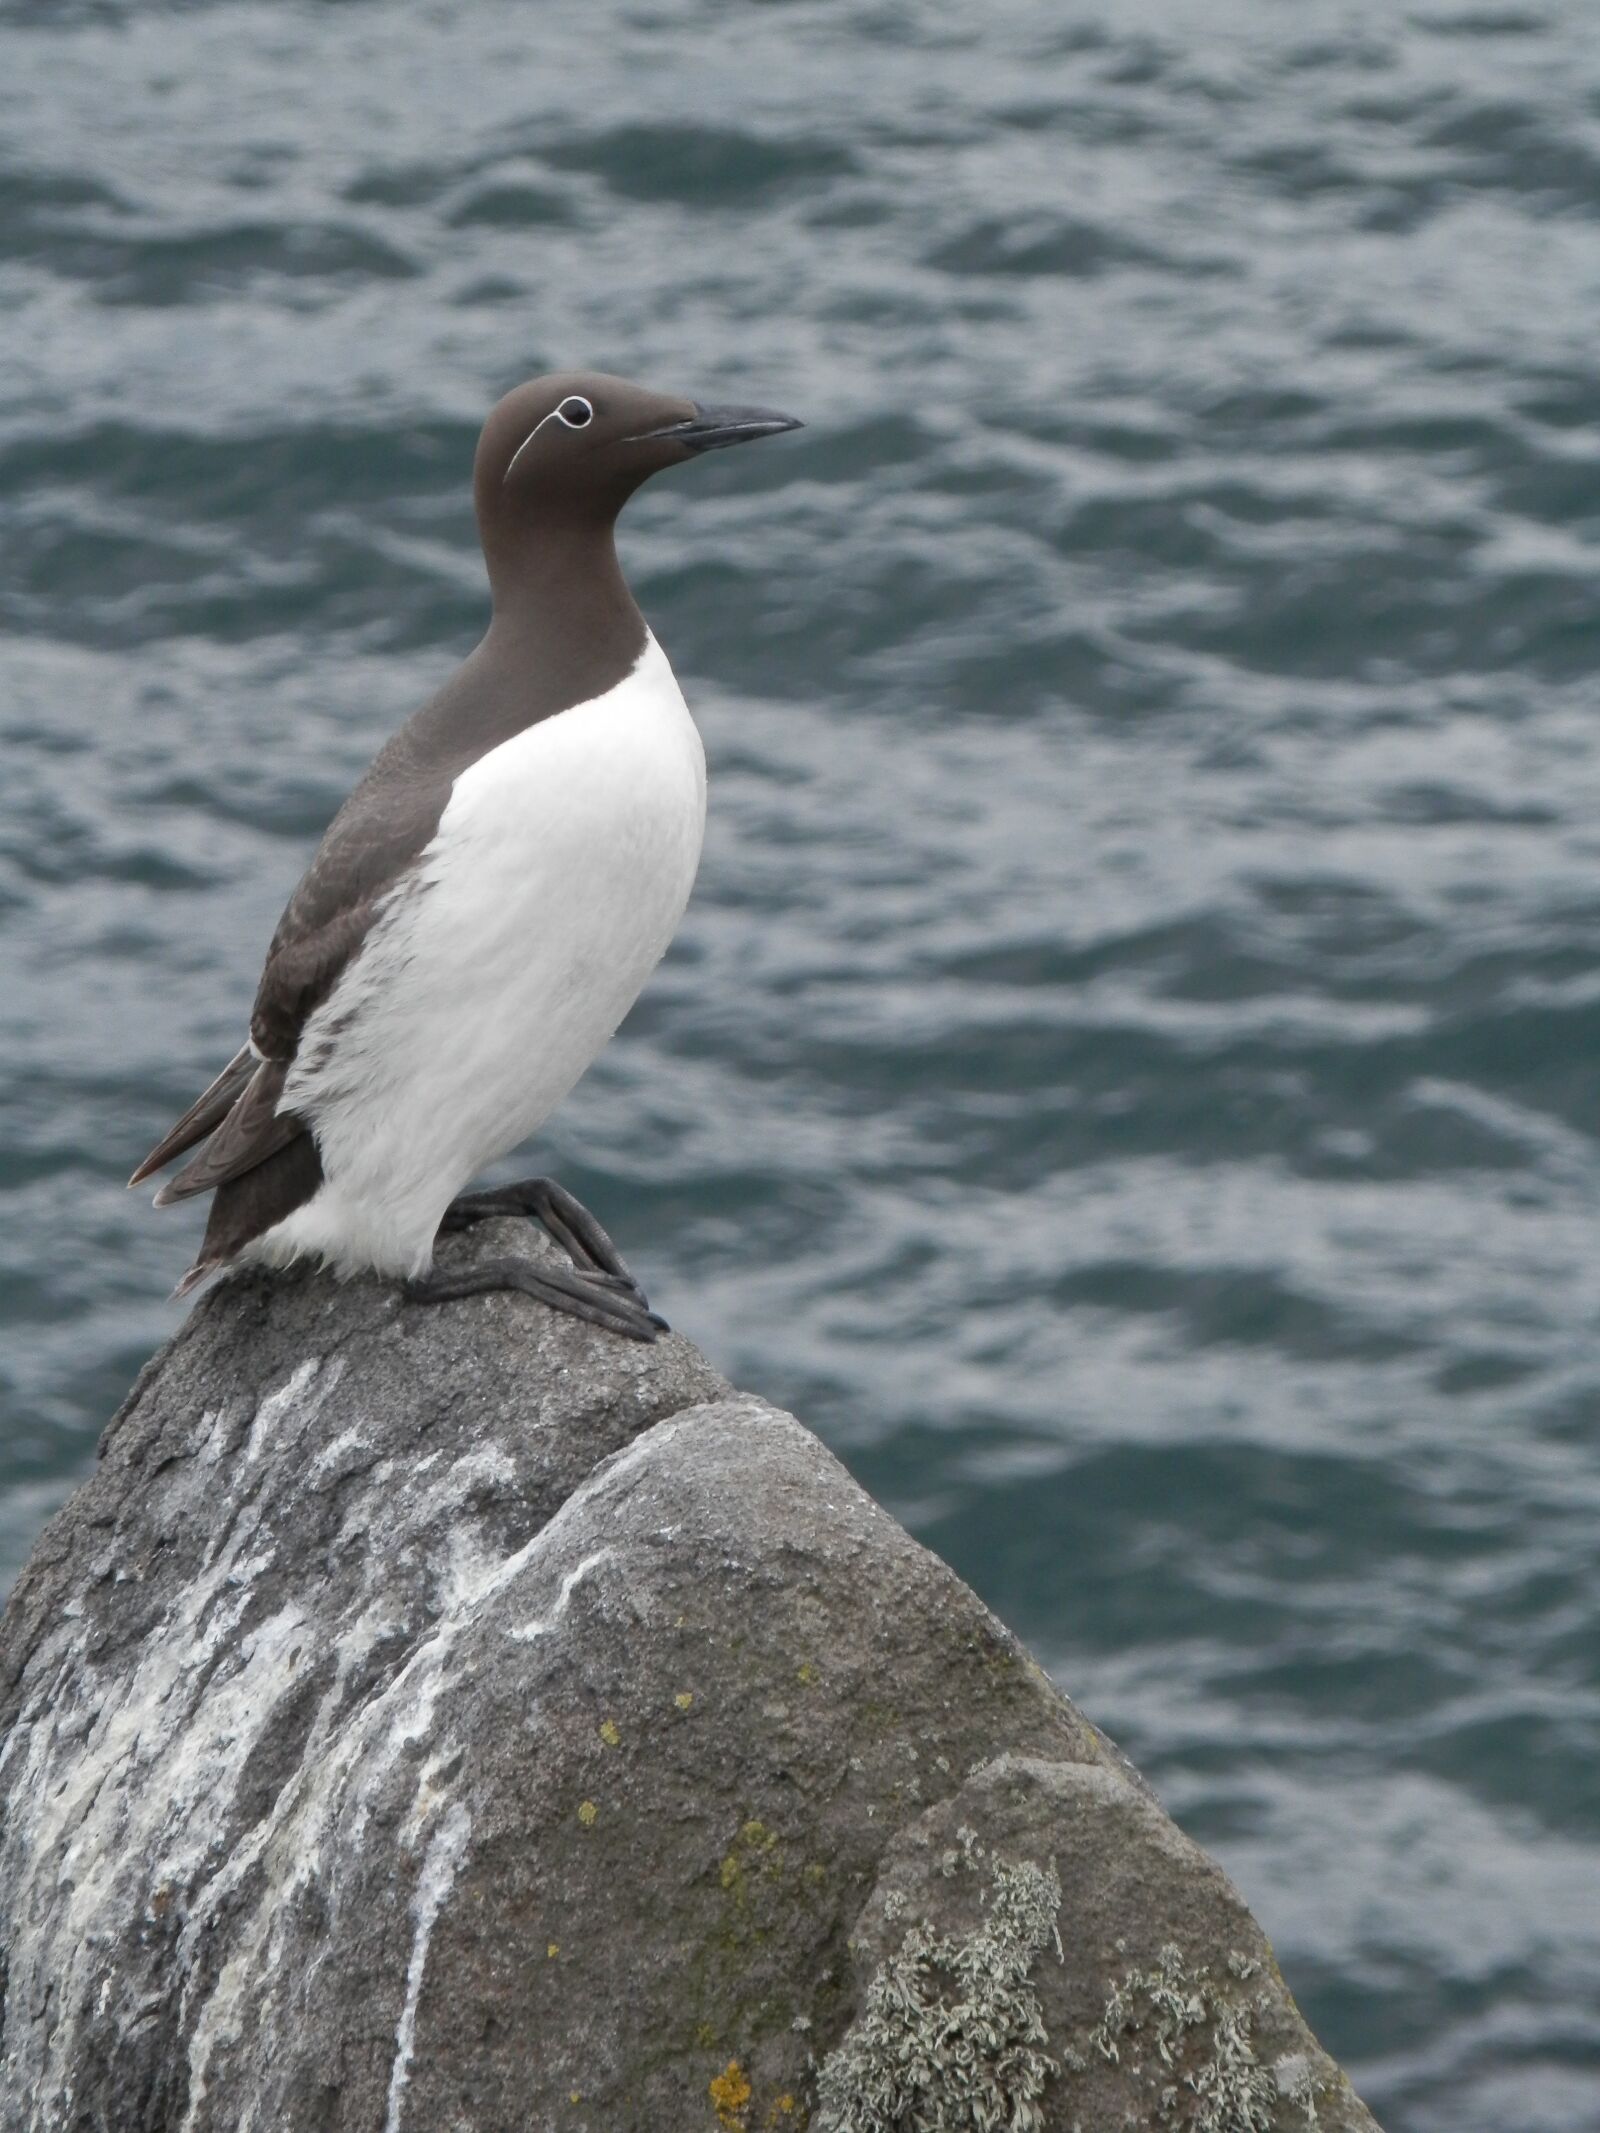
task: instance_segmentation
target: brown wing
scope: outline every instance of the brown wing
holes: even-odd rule
[[[138,1185],[212,1132],[234,1105],[251,1078],[257,1063],[248,1046],[241,1049],[211,1084],[147,1156],[128,1180],[130,1188]]]
[[[139,1182],[210,1133],[208,1145],[155,1197],[158,1207],[201,1193],[249,1172],[307,1130],[302,1120],[276,1109],[304,1027],[359,951],[388,894],[408,873],[434,834],[452,783],[454,765],[442,766],[431,775],[420,774],[401,735],[386,748],[331,824],[308,871],[290,899],[268,951],[251,1016],[251,1045],[242,1050],[143,1162],[130,1182]]]
[[[291,1114],[280,1114],[277,1109],[287,1072],[280,1062],[261,1061],[242,1094],[232,1106],[200,1153],[159,1191],[154,1202],[159,1208],[208,1190],[252,1168],[305,1131],[303,1122]]]
[[[294,1058],[306,1021],[328,997],[364,942],[388,892],[397,882],[392,879],[317,926],[291,927],[294,905],[280,924],[268,954],[252,1010],[250,1036],[259,1056],[286,1065]]]

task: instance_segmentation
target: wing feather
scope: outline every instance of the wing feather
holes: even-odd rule
[[[205,1137],[221,1122],[247,1086],[258,1063],[246,1044],[149,1153],[127,1181],[134,1188]]]
[[[161,1207],[209,1190],[252,1169],[306,1130],[304,1120],[277,1110],[288,1070],[280,1062],[264,1061],[257,1066],[248,1085],[199,1154],[159,1191],[154,1204]]]
[[[374,772],[339,812],[273,935],[252,1010],[250,1044],[242,1048],[135,1171],[131,1183],[138,1184],[211,1133],[211,1144],[156,1195],[158,1206],[193,1196],[253,1168],[307,1129],[304,1120],[275,1112],[305,1024],[332,991],[362,946],[388,894],[409,872],[434,835],[450,781],[400,781],[375,775],[385,766],[381,756]]]
[[[156,1196],[161,1207],[247,1175],[310,1130],[304,1119],[277,1109],[307,1021],[330,995],[364,943],[392,891],[408,876],[434,836],[458,771],[528,720],[524,711],[511,720],[491,693],[486,717],[461,695],[464,671],[385,747],[334,819],[273,934],[252,1010],[250,1045],[242,1049],[141,1164],[132,1182],[140,1182],[210,1133],[209,1143]]]

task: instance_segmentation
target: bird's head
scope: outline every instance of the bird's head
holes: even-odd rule
[[[708,405],[599,373],[568,372],[546,375],[519,386],[497,404],[484,426],[474,464],[474,493],[484,531],[559,520],[611,522],[631,494],[652,474],[711,451],[800,428],[798,419],[760,407]]]

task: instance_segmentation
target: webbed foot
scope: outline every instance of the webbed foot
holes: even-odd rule
[[[625,1337],[652,1343],[667,1326],[666,1321],[651,1310],[631,1284],[602,1271],[585,1272],[538,1266],[520,1258],[485,1261],[456,1271],[436,1271],[401,1285],[408,1301],[418,1303],[446,1302],[479,1294],[514,1291]]]
[[[456,1233],[495,1217],[520,1216],[535,1219],[568,1255],[576,1272],[571,1275],[517,1261],[497,1261],[457,1274],[434,1274],[406,1287],[413,1301],[441,1300],[509,1287],[633,1338],[653,1340],[668,1324],[654,1311],[605,1229],[574,1195],[552,1178],[537,1177],[458,1196],[449,1206],[440,1225],[440,1235]]]

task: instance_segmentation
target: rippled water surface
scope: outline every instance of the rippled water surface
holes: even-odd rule
[[[1244,1885],[1313,2021],[1394,2133],[1590,2133],[1600,2122],[1600,1654],[1595,1582],[1600,1384],[1600,751],[1594,575],[1600,540],[1600,14],[1590,5],[998,0],[969,11],[880,3],[104,5],[6,10],[0,78],[0,730],[3,740],[5,1442],[0,1451],[0,1553],[12,1571],[174,1311],[163,1301],[199,1227],[120,1191],[130,1165],[236,1044],[267,932],[333,806],[373,749],[474,641],[485,607],[465,480],[489,401],[532,369],[585,361],[700,394],[794,406],[806,432],[657,482],[625,521],[635,586],[702,720],[713,771],[712,825],[696,903],[652,991],[550,1134],[550,1161],[618,1230],[660,1304],[742,1381],[794,1407],[1025,1635]]]

